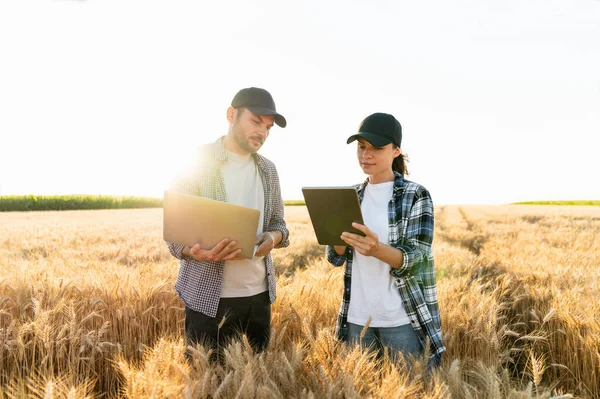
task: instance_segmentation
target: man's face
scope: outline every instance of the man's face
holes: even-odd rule
[[[241,109],[233,109],[232,116],[230,123],[230,132],[237,145],[244,151],[248,153],[255,153],[261,148],[269,134],[270,129],[274,123],[274,116],[258,115],[247,109]]]

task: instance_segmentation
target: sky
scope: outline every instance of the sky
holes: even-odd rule
[[[284,199],[302,199],[302,186],[342,186],[361,182],[366,179],[357,162],[355,144],[345,144],[366,116],[377,111],[394,114],[403,126],[402,151],[409,156],[409,179],[428,187],[436,204],[497,204],[529,200],[600,199],[598,150],[600,142],[600,0],[542,1],[525,0],[387,1],[308,1],[64,0],[3,0],[0,4],[0,194],[95,194],[161,196],[172,180],[192,163],[198,147],[227,133],[226,110],[238,89],[252,86],[263,87],[272,93],[279,111],[289,122],[285,129],[274,127],[260,152],[277,165]]]

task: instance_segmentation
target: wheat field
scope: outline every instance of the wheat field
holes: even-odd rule
[[[509,206],[439,206],[436,210],[436,236],[434,240],[438,288],[446,351],[442,367],[431,375],[424,372],[424,363],[417,360],[410,368],[386,358],[377,359],[359,347],[348,347],[335,342],[333,332],[342,290],[342,269],[329,266],[324,258],[324,247],[317,245],[305,207],[286,207],[291,247],[273,251],[278,280],[278,298],[273,307],[272,340],[267,352],[254,355],[244,337],[227,347],[224,364],[210,364],[208,351],[200,346],[191,349],[192,361],[186,360],[183,336],[183,305],[172,288],[179,268],[162,241],[162,209],[0,213],[0,398],[280,398],[347,398],[362,397],[391,398],[501,398],[600,397],[600,207]]]

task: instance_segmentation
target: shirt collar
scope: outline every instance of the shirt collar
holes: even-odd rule
[[[228,157],[227,152],[224,146],[224,142],[225,136],[221,136],[221,137],[217,139],[214,143],[214,153],[215,159],[218,164],[221,164],[228,161]],[[266,167],[260,155],[256,153],[251,154],[253,159],[258,166],[260,170],[264,172]]]
[[[395,179],[394,177],[394,185],[393,192],[394,196],[399,196],[397,195],[401,194],[404,189],[405,181],[402,175],[394,170]],[[358,189],[358,193],[360,198],[364,195],[364,191],[369,182],[369,181],[368,177],[359,187]]]
[[[219,138],[214,142],[214,148],[215,160],[220,163],[226,162],[228,158],[227,153],[224,147],[224,143],[223,142],[225,138],[225,136],[223,136]]]

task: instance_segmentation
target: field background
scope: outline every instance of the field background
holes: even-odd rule
[[[427,378],[419,362],[408,371],[400,364],[374,359],[366,351],[337,344],[332,335],[341,296],[343,269],[331,267],[324,259],[324,248],[317,244],[304,206],[286,207],[286,217],[291,233],[291,247],[273,252],[278,279],[278,298],[273,307],[272,343],[266,354],[253,355],[243,340],[228,347],[224,366],[209,365],[205,349],[195,348],[191,365],[184,359],[182,304],[172,288],[179,268],[162,241],[162,209],[134,209],[0,213],[0,398],[156,397],[300,397],[313,398],[362,397],[459,397],[463,398],[600,397],[600,207],[507,205],[503,206],[441,206],[436,209],[436,234],[434,245],[446,353],[441,370]]]

